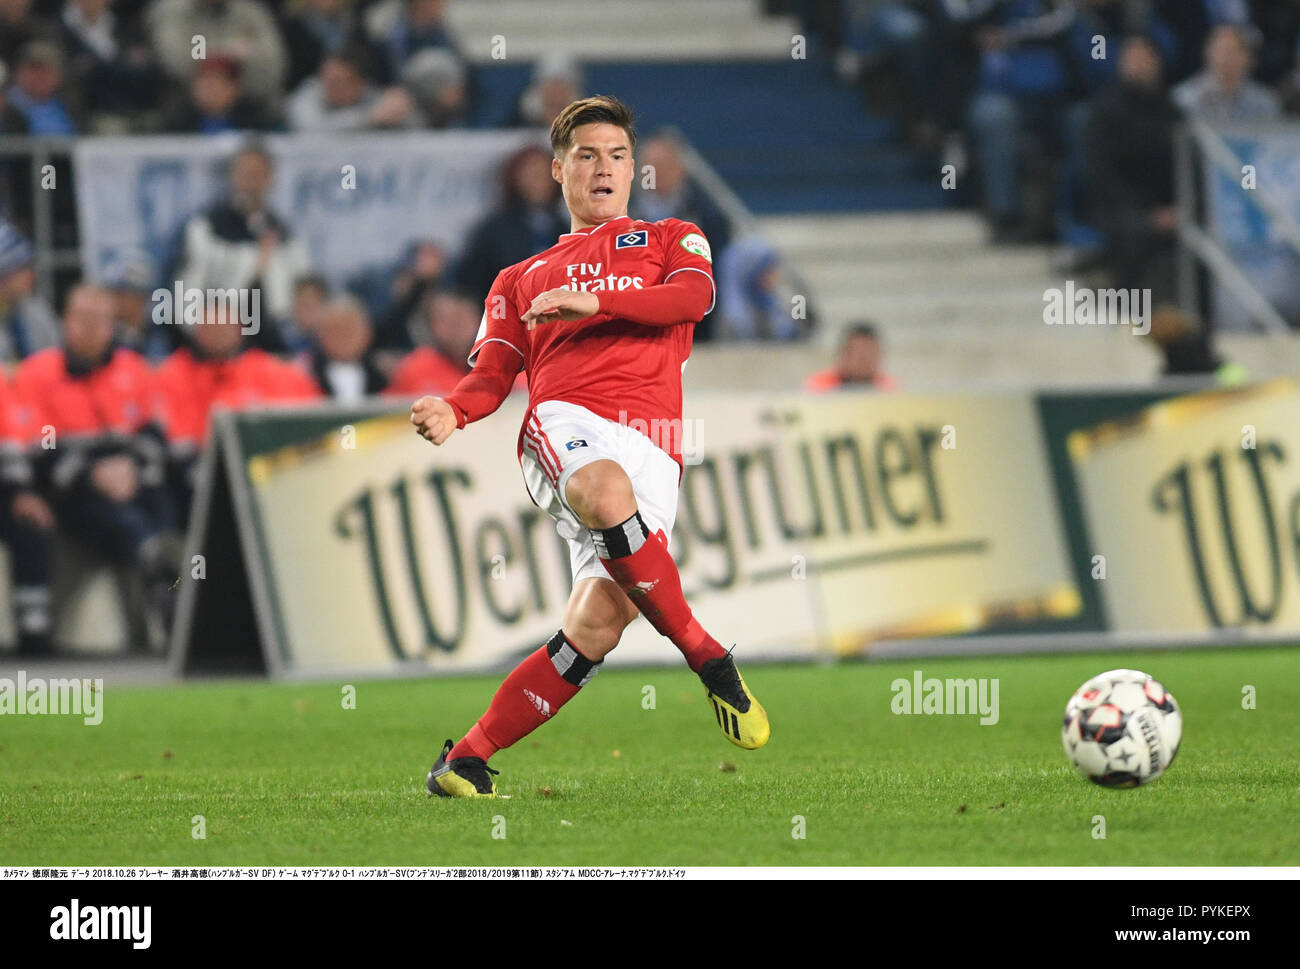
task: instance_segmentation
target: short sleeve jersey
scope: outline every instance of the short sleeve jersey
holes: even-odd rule
[[[682,426],[682,372],[691,350],[695,319],[662,327],[612,318],[608,313],[576,322],[548,322],[528,331],[520,320],[537,294],[558,287],[590,292],[647,288],[665,283],[680,272],[700,272],[713,282],[710,246],[696,225],[673,218],[654,223],[635,221],[625,216],[595,227],[562,235],[553,247],[499,272],[486,301],[484,317],[469,357],[471,365],[484,344],[499,341],[519,352],[528,380],[530,408],[550,399],[580,405],[609,420],[638,429]],[[681,432],[649,436],[681,464]]]

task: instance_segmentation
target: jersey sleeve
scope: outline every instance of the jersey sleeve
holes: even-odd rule
[[[713,276],[712,255],[709,243],[699,228],[693,223],[675,219],[668,219],[660,223],[664,263],[664,282],[668,283],[675,274],[686,272],[702,273],[708,280],[713,295],[705,314],[712,311],[716,303],[716,287]]]
[[[521,321],[511,298],[509,268],[498,273],[485,302],[485,310],[473,345],[467,359],[470,366],[474,366],[480,350],[486,343],[499,342],[514,349],[523,361],[527,360],[528,337],[526,329]]]

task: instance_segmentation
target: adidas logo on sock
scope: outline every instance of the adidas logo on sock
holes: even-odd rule
[[[548,718],[552,716],[552,711],[548,702],[528,689],[522,690],[526,696],[542,714],[543,716]]]

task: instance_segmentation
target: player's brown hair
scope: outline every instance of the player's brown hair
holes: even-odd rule
[[[636,136],[631,109],[616,97],[605,95],[596,95],[571,102],[563,109],[552,124],[550,138],[553,150],[558,157],[573,146],[574,133],[579,126],[595,123],[605,123],[621,127],[628,135],[630,149],[635,150]]]

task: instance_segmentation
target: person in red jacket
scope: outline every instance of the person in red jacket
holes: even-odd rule
[[[0,371],[0,541],[9,548],[13,611],[18,637],[18,653],[25,655],[47,654],[51,648],[52,620],[49,575],[49,541],[55,522],[53,511],[36,489],[30,458],[34,440],[29,408],[18,397],[4,374]]]
[[[165,450],[157,413],[153,374],[143,357],[114,343],[114,299],[100,286],[81,284],[67,298],[63,320],[64,347],[47,348],[26,359],[15,373],[14,389],[30,410],[30,419],[42,443],[35,463],[37,474],[51,496],[59,525],[113,563],[138,568],[149,586],[151,619],[165,623],[171,597],[164,595],[177,576],[179,545],[173,505],[165,487]]]
[[[811,375],[804,381],[804,389],[813,392],[825,392],[848,388],[872,389],[880,391],[898,390],[897,380],[880,370],[882,352],[876,327],[869,323],[857,323],[846,330],[835,366]]]
[[[442,291],[430,300],[429,319],[432,345],[419,347],[407,354],[399,363],[384,393],[388,396],[413,397],[423,395],[448,395],[471,370],[465,362],[474,344],[482,313],[470,299],[450,291]],[[526,376],[520,373],[511,389],[527,391]]]
[[[192,490],[192,474],[196,459],[207,438],[211,414],[215,407],[243,410],[263,404],[320,399],[321,393],[315,382],[300,369],[253,345],[244,336],[236,317],[232,323],[225,307],[218,304],[207,313],[202,323],[186,327],[189,344],[172,352],[157,370],[157,386],[172,469],[182,507],[187,509]]]

